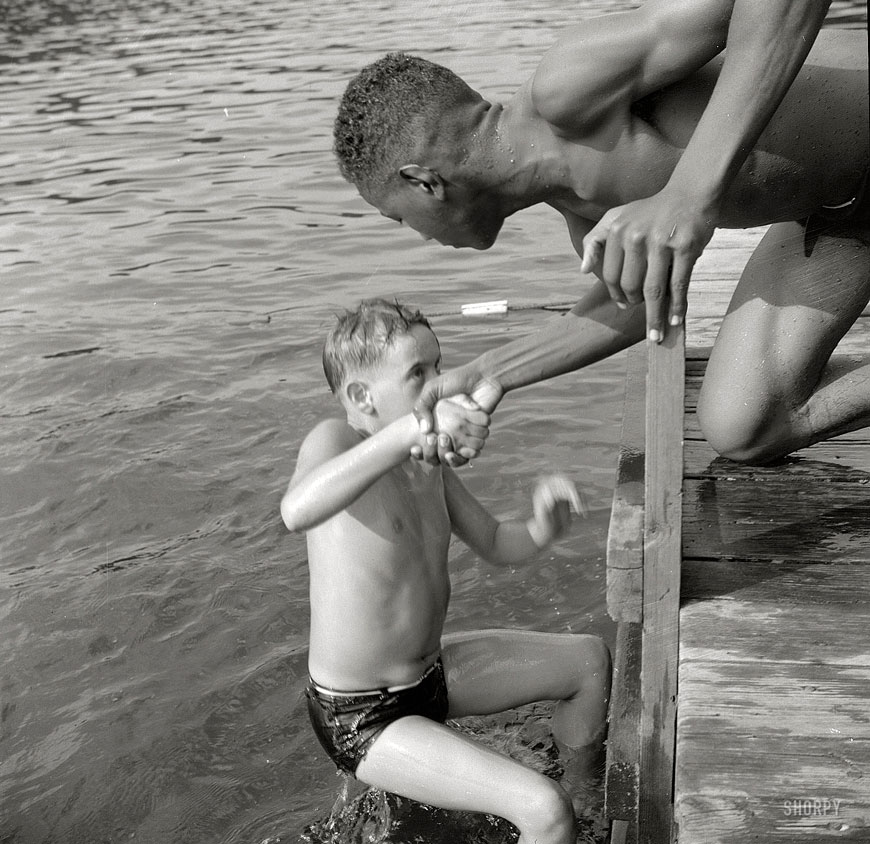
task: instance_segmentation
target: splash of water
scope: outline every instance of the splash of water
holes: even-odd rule
[[[450,812],[373,789],[367,789],[349,777],[345,777],[329,816],[312,823],[304,832],[298,844],[443,844],[513,844],[518,838],[518,831],[507,820],[488,814]],[[449,722],[452,727],[546,775],[569,786],[560,752],[549,732],[549,712],[547,706],[535,705],[488,718],[467,718],[459,722]],[[585,790],[581,796],[572,788],[582,805],[577,822],[577,844],[598,844],[606,840],[606,825],[601,811],[602,797],[601,789]]]

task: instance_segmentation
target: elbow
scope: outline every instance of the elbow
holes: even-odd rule
[[[511,553],[507,553],[504,549],[494,545],[485,546],[475,545],[471,547],[474,553],[487,565],[495,567],[503,567],[508,566],[517,561]]]
[[[507,555],[494,552],[490,552],[485,554],[479,554],[482,560],[489,565],[496,567],[505,567],[515,562],[512,558]]]
[[[294,502],[290,496],[285,495],[281,502],[280,509],[281,517],[286,527],[290,532],[299,533],[304,532],[312,526],[308,523],[300,509]]]

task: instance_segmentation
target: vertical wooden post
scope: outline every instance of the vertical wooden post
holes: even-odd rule
[[[612,821],[611,844],[638,844],[639,814],[641,679],[641,648],[642,632],[640,623],[620,621],[617,627],[616,650],[613,663],[613,688],[610,707],[610,720],[607,747],[605,787],[605,815]]]
[[[670,844],[673,833],[673,785],[678,658],[683,455],[684,374],[685,331],[681,327],[670,327],[662,344],[649,346],[647,385],[642,658],[641,695],[641,749],[639,811],[639,840],[645,844]]]
[[[647,351],[642,343],[627,351],[625,393],[620,450],[607,543],[607,605],[610,616],[618,623],[613,664],[613,686],[610,706],[605,781],[605,815],[612,821],[611,844],[638,844],[639,813],[642,605],[643,599],[644,493],[644,464]]]
[[[645,415],[646,399],[647,351],[642,344],[630,348],[626,358],[625,394],[620,449],[607,542],[607,606],[609,614],[615,621],[637,623],[642,620],[643,578]]]

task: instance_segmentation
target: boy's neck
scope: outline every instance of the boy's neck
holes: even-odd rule
[[[381,426],[376,426],[371,417],[353,413],[347,411],[347,425],[351,428],[359,435],[361,439],[367,439],[379,430]]]
[[[362,439],[366,439],[377,433],[381,430],[387,427],[389,423],[385,423],[378,417],[365,414],[360,414],[347,412],[347,423]]]

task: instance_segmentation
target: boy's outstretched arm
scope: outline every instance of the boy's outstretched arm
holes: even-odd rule
[[[316,426],[303,442],[298,456],[296,470],[282,499],[280,507],[282,519],[290,531],[304,531],[314,527],[346,508],[388,471],[409,458],[412,449],[419,447],[422,439],[417,420],[413,414],[406,414],[365,439],[344,420],[336,419],[325,420]],[[482,449],[488,433],[489,415],[475,406],[464,397],[458,397],[459,401],[441,401],[435,409],[439,424],[458,428],[463,438],[477,451]]]
[[[369,488],[380,477],[407,458],[411,448],[420,443],[420,433],[414,417],[410,414],[397,420],[376,433],[364,439],[342,419],[330,419],[319,423],[306,438],[300,449],[296,469],[281,502],[281,516],[287,528],[293,532],[309,530],[346,508]]]
[[[645,302],[648,339],[661,341],[666,323],[677,324],[685,317],[687,289],[694,264],[711,238],[718,221],[722,198],[793,82],[817,37],[831,0],[733,0],[724,62],[716,87],[688,145],[665,188],[656,195],[608,211],[584,240],[582,271],[600,273],[617,303]]]
[[[533,493],[533,516],[526,521],[515,519],[499,520],[493,517],[466,488],[451,469],[444,469],[445,496],[453,530],[473,551],[486,561],[493,564],[504,565],[520,562],[537,554],[565,532],[570,524],[571,510],[584,516],[588,513],[585,504],[571,481],[562,475],[549,476],[539,480]]]

